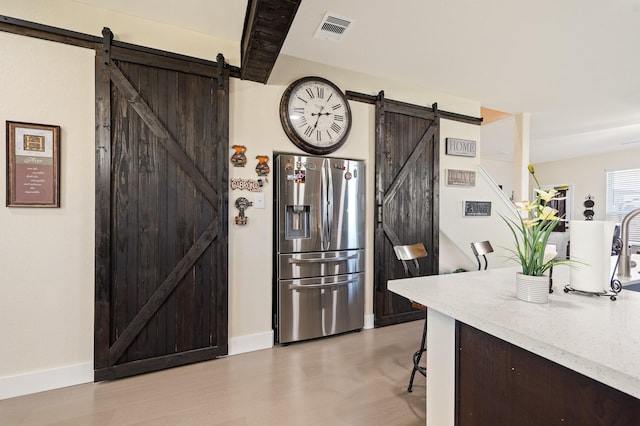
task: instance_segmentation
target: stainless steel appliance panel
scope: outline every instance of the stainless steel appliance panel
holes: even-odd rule
[[[316,157],[283,155],[276,157],[276,173],[277,217],[278,229],[277,240],[279,253],[307,252],[364,248],[365,204],[365,167],[363,162],[358,161]]]
[[[322,163],[319,159],[300,156],[287,156],[277,156],[275,161],[276,173],[276,183],[278,232],[277,239],[279,253],[304,252],[321,250],[322,215],[324,211],[320,206],[322,189],[321,171]]]
[[[365,264],[364,249],[358,250],[333,251],[325,252],[293,253],[279,255],[278,277],[281,279],[286,279],[312,277],[332,275],[338,275],[364,271],[364,262]]]
[[[332,335],[362,328],[364,324],[364,273],[357,273],[333,276],[287,280],[281,280],[278,284],[278,316],[279,320],[278,335],[278,342],[285,343]]]
[[[327,159],[328,190],[331,194],[330,199],[332,206],[327,217],[329,224],[329,245],[328,250],[339,250],[355,248],[364,248],[365,244],[365,167],[363,162],[351,160]]]

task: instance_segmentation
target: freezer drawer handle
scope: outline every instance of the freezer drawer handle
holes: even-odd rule
[[[288,286],[289,290],[317,289],[328,288],[347,285],[347,284],[356,283],[360,280],[356,278],[354,279],[327,284],[300,285],[292,285],[294,284]]]
[[[292,264],[299,263],[314,263],[335,262],[349,260],[358,258],[359,254],[354,254],[354,255],[338,257],[330,258],[320,258],[304,259],[288,258],[288,262]]]

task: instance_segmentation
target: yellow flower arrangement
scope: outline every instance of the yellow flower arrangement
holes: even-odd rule
[[[559,190],[566,189],[566,185],[547,190],[542,190],[535,174],[534,166],[529,165],[528,169],[536,184],[536,199],[532,202],[527,200],[514,203],[519,214],[519,220],[503,217],[514,237],[517,248],[510,250],[513,254],[512,258],[522,266],[522,274],[534,276],[541,276],[554,265],[569,262],[565,260],[556,259],[556,251],[547,249],[547,243],[552,231],[563,218],[558,216],[558,211],[547,204],[551,201],[564,199],[559,196]]]

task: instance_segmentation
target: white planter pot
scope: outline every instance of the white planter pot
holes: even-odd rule
[[[541,276],[535,276],[525,275],[519,272],[516,275],[516,297],[521,300],[533,303],[548,303],[549,297],[549,285],[550,287],[549,277],[545,275]]]

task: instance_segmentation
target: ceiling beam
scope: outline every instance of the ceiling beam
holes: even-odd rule
[[[240,73],[242,79],[263,83],[267,82],[298,9],[302,0],[248,0],[241,45],[241,68]]]

